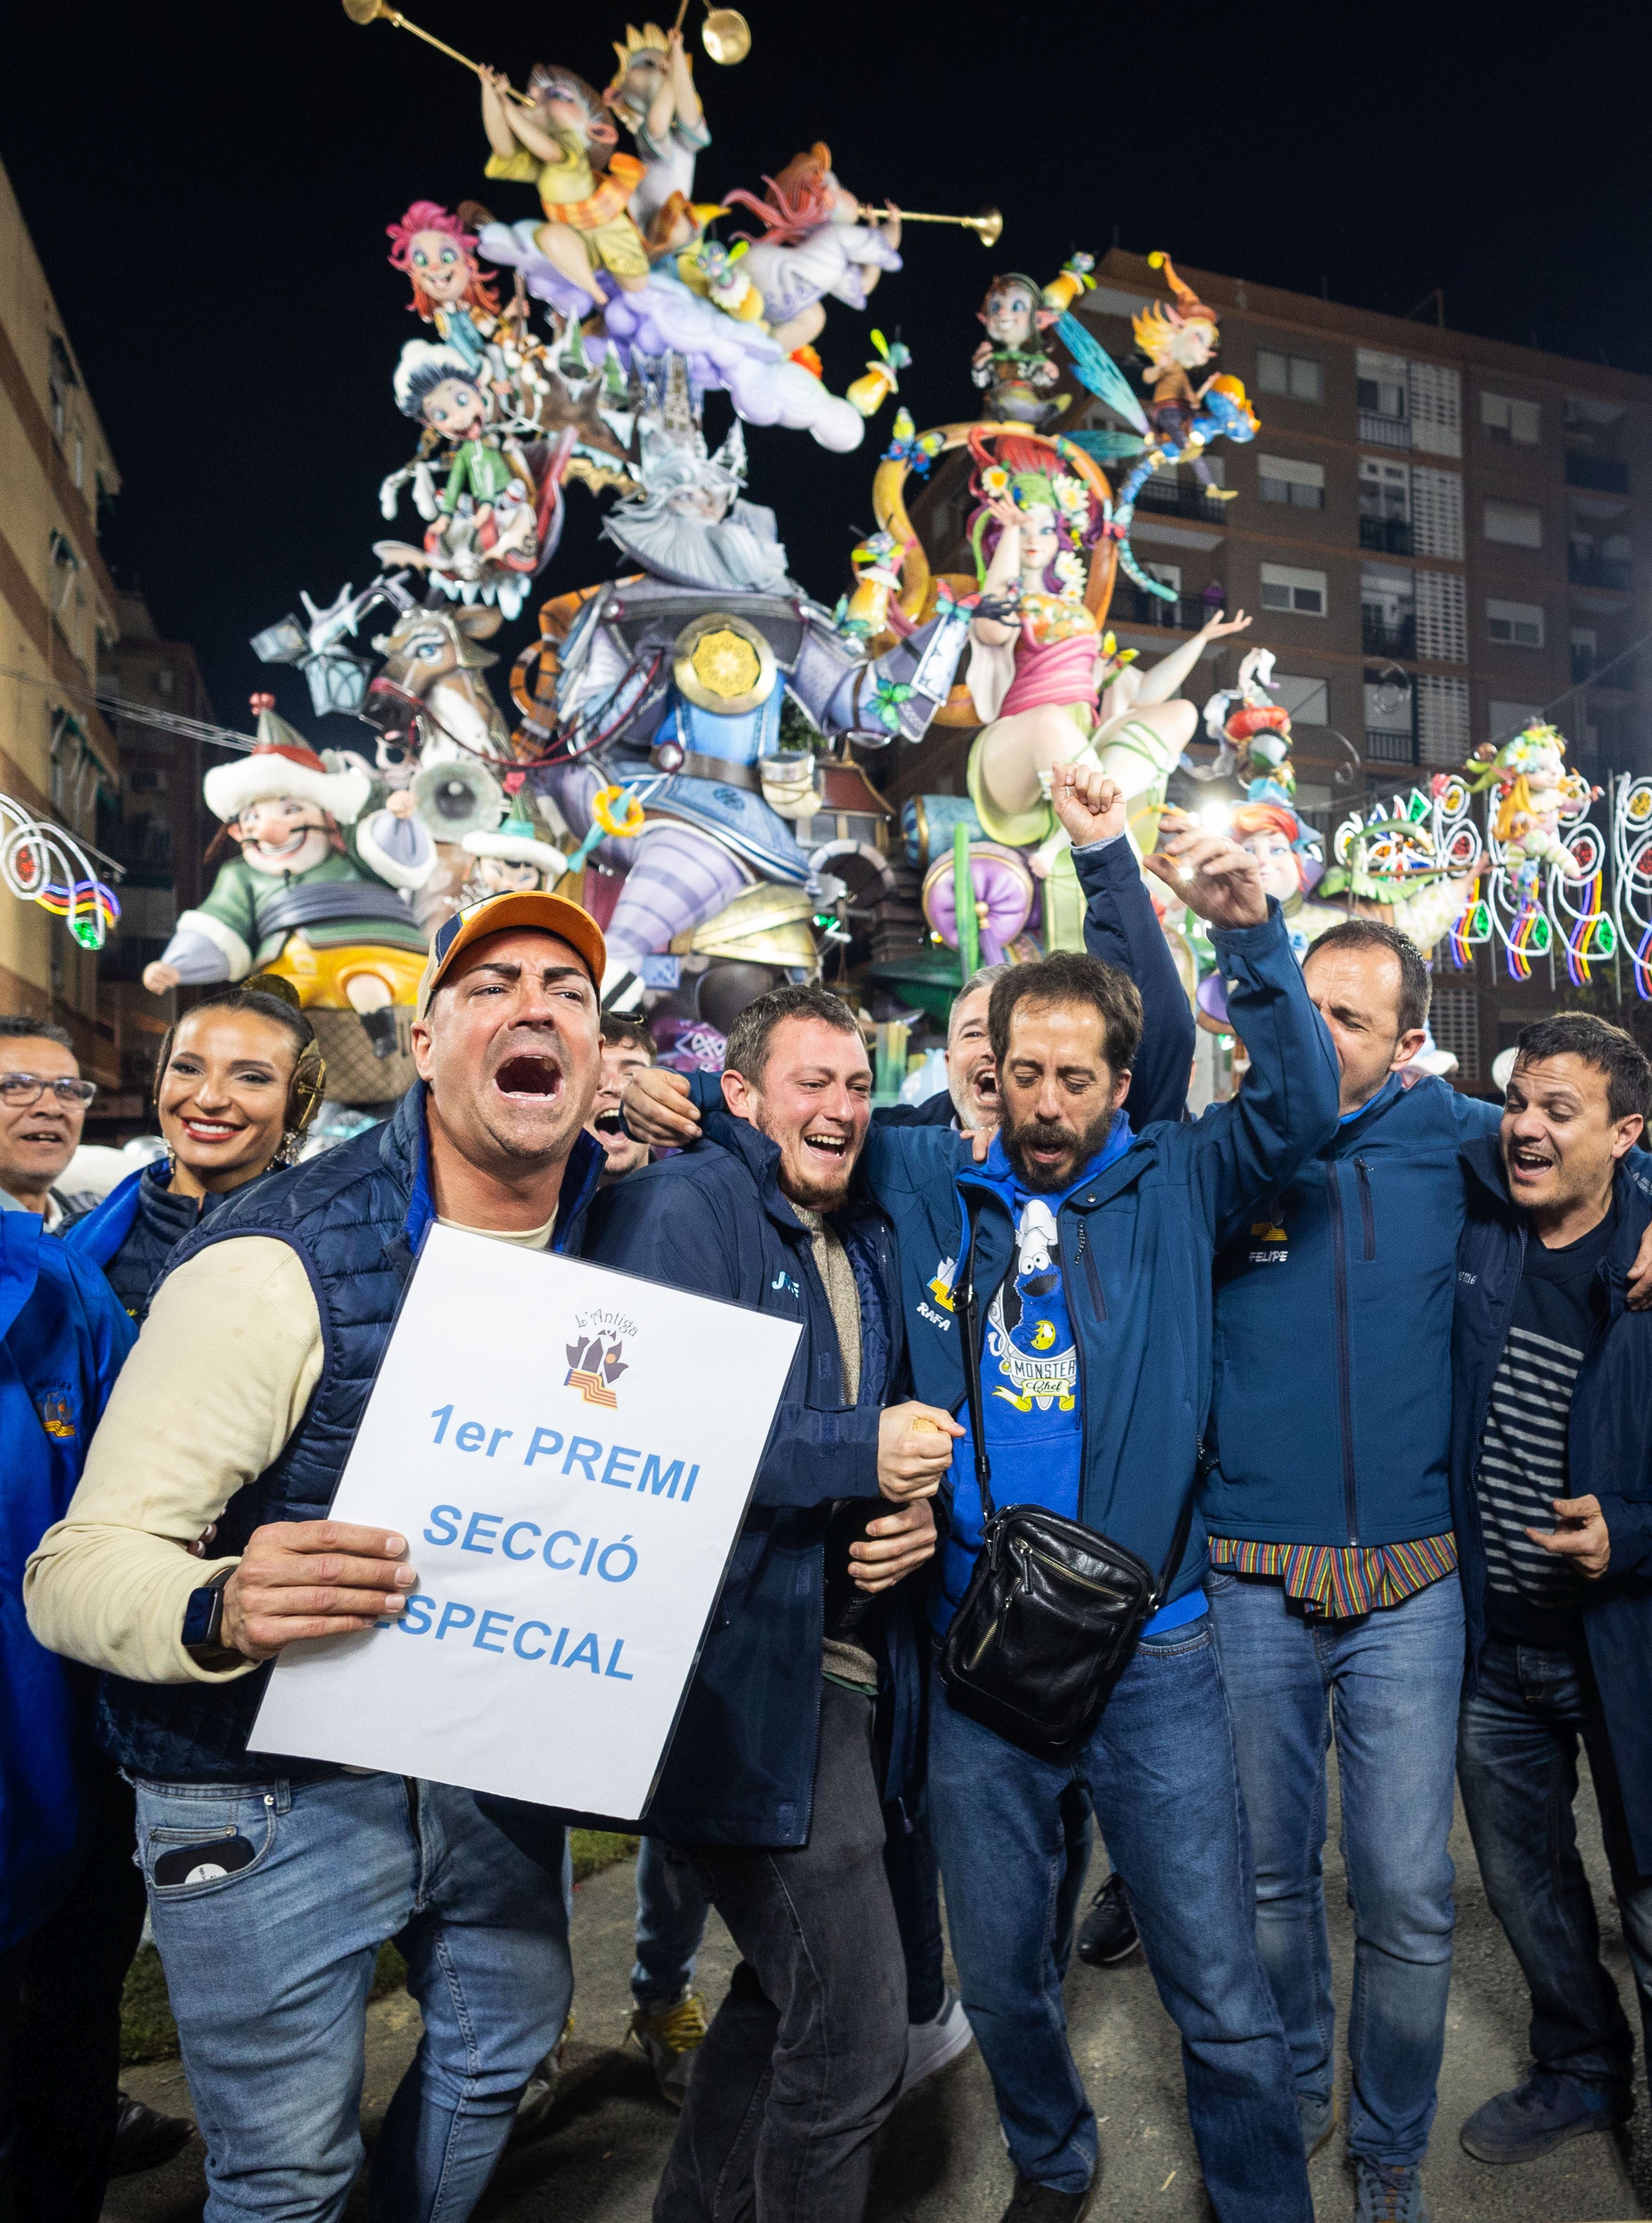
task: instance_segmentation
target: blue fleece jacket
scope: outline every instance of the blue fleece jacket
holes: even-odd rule
[[[1460,1094],[1438,1078],[1395,1076],[1270,1194],[1222,1222],[1215,1271],[1213,1396],[1201,1507],[1209,1534],[1260,1542],[1341,1547],[1387,1545],[1442,1533],[1452,1528],[1448,1462],[1452,1402],[1449,1352],[1457,1243],[1464,1223],[1464,1181],[1458,1154],[1473,1138],[1495,1133],[1500,1108]],[[1102,957],[1121,897],[1116,881],[1090,882],[1086,944]]]
[[[1336,1130],[1338,1080],[1335,1051],[1308,998],[1276,904],[1265,923],[1214,935],[1231,1004],[1252,1053],[1252,1070],[1239,1097],[1196,1122],[1149,1124],[1119,1158],[1069,1197],[1058,1215],[1058,1250],[1076,1338],[1084,1438],[1078,1517],[1158,1568],[1164,1562],[1198,1464],[1211,1393],[1211,1265],[1217,1229],[1290,1179]],[[1011,1216],[960,1138],[939,1127],[873,1125],[866,1145],[865,1176],[897,1230],[908,1352],[916,1395],[956,1414],[964,1407],[964,1383],[952,1295],[962,1245],[964,1192],[984,1188],[976,1287],[988,1303],[1010,1269],[1014,1246]],[[1202,1584],[1206,1533],[1197,1520],[1168,1594],[1173,1603]],[[1146,954],[1176,979],[1156,926]]]
[[[1034,1504],[1071,1521],[1078,1516],[1083,1451],[1083,1426],[1075,1332],[1059,1259],[1058,1215],[1068,1200],[1128,1149],[1133,1137],[1127,1114],[1120,1111],[1102,1148],[1060,1192],[1034,1194],[1019,1179],[997,1137],[980,1173],[1017,1227],[1017,1258],[983,1319],[982,1413],[996,1505]],[[973,1424],[967,1405],[958,1414],[966,1432],[955,1444],[952,1465],[952,1519],[932,1615],[938,1634],[944,1634],[965,1592],[983,1540],[983,1508],[976,1471]]]
[[[135,1332],[98,1268],[46,1236],[38,1213],[0,1212],[0,1952],[22,1941],[53,1911],[76,1879],[82,1825],[81,1771],[88,1754],[91,1678],[39,1645],[28,1629],[21,1594],[26,1562],[47,1527],[63,1516],[80,1477],[85,1450]]]

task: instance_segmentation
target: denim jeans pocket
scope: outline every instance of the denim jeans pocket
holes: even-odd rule
[[[1208,1567],[1202,1585],[1207,1597],[1229,1590],[1236,1586],[1239,1578],[1232,1569],[1212,1565]]]
[[[155,1899],[170,1903],[223,1891],[265,1866],[276,1840],[277,1801],[260,1795],[200,1798],[197,1793],[174,1798],[162,1790],[140,1793],[137,1834],[138,1861]]]
[[[1139,1642],[1134,1657],[1138,1660],[1151,1661],[1183,1658],[1210,1646],[1214,1640],[1209,1617],[1205,1615],[1190,1626],[1190,1634],[1185,1637],[1177,1637],[1169,1641],[1145,1639]]]

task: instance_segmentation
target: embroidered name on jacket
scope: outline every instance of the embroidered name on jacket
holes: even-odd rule
[[[1247,1255],[1249,1263],[1284,1263],[1288,1256],[1288,1237],[1286,1230],[1270,1216],[1251,1224],[1250,1233],[1253,1243],[1269,1247],[1253,1248]]]

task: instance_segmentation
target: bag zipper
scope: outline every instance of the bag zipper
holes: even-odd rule
[[[1376,1255],[1376,1235],[1373,1200],[1368,1165],[1362,1157],[1354,1161],[1360,1198],[1364,1246],[1363,1256],[1366,1262],[1374,1261]]]
[[[1089,1590],[1096,1595],[1117,1602],[1122,1602],[1122,1594],[1110,1586],[1077,1574],[1046,1553],[1040,1552],[1023,1543],[1020,1550],[1026,1559],[1035,1560],[1052,1570],[1065,1582]]]
[[[1343,1494],[1348,1547],[1359,1545],[1356,1483],[1354,1457],[1345,1219],[1340,1187],[1338,1161],[1330,1157],[1325,1161],[1332,1251],[1334,1313],[1335,1326]]]

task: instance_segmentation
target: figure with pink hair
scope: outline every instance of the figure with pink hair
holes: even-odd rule
[[[1103,633],[1086,597],[1093,553],[1102,538],[1103,509],[1081,452],[1059,438],[976,432],[970,442],[978,467],[971,484],[978,502],[968,526],[983,601],[970,627],[970,692],[984,727],[970,750],[967,790],[989,841],[1030,851],[1033,872],[1047,879],[1059,866],[1064,883],[1071,879],[1067,847],[1049,801],[1050,777],[1058,765],[1094,758],[1132,801],[1132,834],[1139,847],[1150,847],[1166,783],[1196,729],[1197,711],[1174,696],[1209,641],[1244,630],[1251,620],[1242,613],[1228,621],[1221,613],[1144,675]],[[1077,947],[1081,904],[1051,946]]]
[[[436,327],[438,338],[462,356],[474,378],[488,368],[488,347],[504,341],[507,329],[496,288],[476,255],[478,241],[456,216],[433,200],[415,200],[399,221],[386,227],[393,245],[388,259],[392,267],[409,277],[413,292],[410,309]]]

